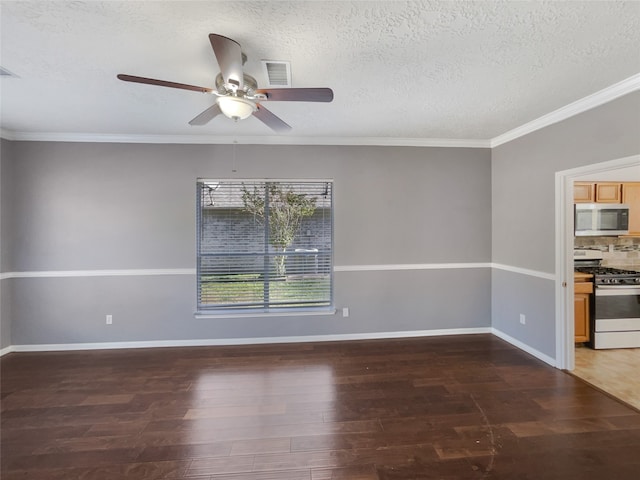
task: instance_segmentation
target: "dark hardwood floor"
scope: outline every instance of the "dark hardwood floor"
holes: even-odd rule
[[[538,480],[637,479],[640,471],[640,414],[573,377],[547,365],[489,334],[397,340],[256,346],[182,348],[42,353],[11,353],[1,358],[1,479],[27,479],[134,479],[286,480],[509,479]]]

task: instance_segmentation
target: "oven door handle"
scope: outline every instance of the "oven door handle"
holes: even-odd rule
[[[630,285],[598,285],[595,289],[595,296],[615,296],[640,295],[640,286]]]

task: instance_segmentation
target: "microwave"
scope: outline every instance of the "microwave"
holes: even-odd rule
[[[628,234],[629,206],[624,204],[590,203],[577,203],[575,207],[574,223],[576,236],[615,236]]]

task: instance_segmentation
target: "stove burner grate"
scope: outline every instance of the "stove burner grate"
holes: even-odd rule
[[[583,273],[587,273],[592,274],[598,276],[629,276],[631,277],[640,276],[640,272],[615,268],[598,266],[599,267],[577,267],[576,270]]]

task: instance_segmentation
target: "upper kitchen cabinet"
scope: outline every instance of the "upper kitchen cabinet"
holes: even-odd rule
[[[595,183],[591,182],[574,182],[574,203],[591,203],[595,202]]]
[[[626,182],[622,184],[622,203],[629,205],[629,235],[640,235],[640,182]]]
[[[602,183],[595,183],[595,203],[621,203],[622,194],[621,193],[621,183],[617,182],[606,182]]]
[[[623,182],[574,182],[574,203],[623,203],[622,196]]]

